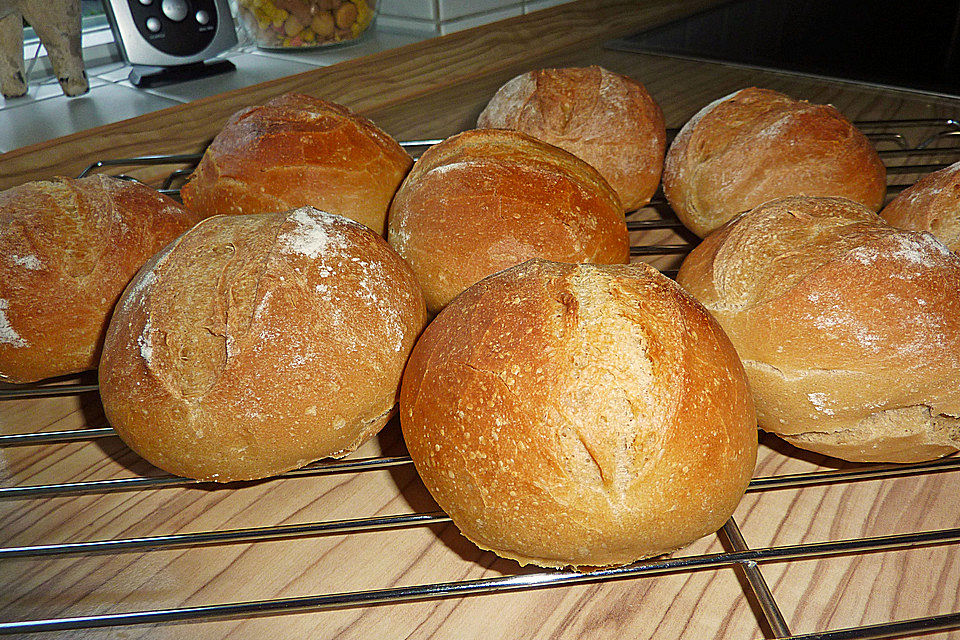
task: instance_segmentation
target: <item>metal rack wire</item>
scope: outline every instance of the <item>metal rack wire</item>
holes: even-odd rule
[[[370,590],[82,616],[0,622],[0,635],[170,622],[242,618],[324,610],[555,587],[732,567],[742,574],[744,595],[757,604],[758,622],[769,638],[801,640],[817,638],[834,640],[884,638],[960,629],[960,612],[793,636],[774,596],[759,570],[760,564],[937,546],[960,544],[960,528],[954,528],[750,549],[733,517],[718,532],[726,550],[718,553],[663,558],[593,572],[545,571],[470,580],[447,581]],[[242,542],[254,542],[416,527],[449,522],[444,512],[427,512],[166,535],[21,546],[0,547],[0,563],[15,558],[51,558],[81,554],[147,551]],[[856,124],[879,146],[888,169],[892,194],[912,184],[914,178],[960,159],[960,146],[948,145],[960,136],[957,120],[864,121]],[[905,465],[863,465],[858,467],[754,478],[747,491],[751,493],[960,471],[960,458],[953,457],[930,462]],[[0,500],[151,490],[204,484],[197,481],[167,475],[89,481],[0,487]],[[406,455],[318,462],[282,475],[270,482],[297,477],[362,473],[412,464]],[[112,428],[0,435],[0,447],[43,446],[113,437]],[[0,388],[0,401],[93,393],[98,386],[87,379],[79,383],[63,380],[41,385],[6,385]],[[683,231],[661,196],[628,222],[631,232],[656,230]],[[156,156],[102,161],[88,168],[84,173],[109,167],[195,163],[200,156]],[[683,255],[692,248],[691,242],[632,246],[632,256]],[[175,195],[177,183],[188,170],[171,172],[160,188]],[[402,144],[411,148],[424,146],[437,141],[413,141]],[[910,142],[912,132],[925,132],[919,143]]]

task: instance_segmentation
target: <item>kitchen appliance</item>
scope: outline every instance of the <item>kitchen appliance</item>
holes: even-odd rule
[[[133,66],[129,78],[134,86],[145,88],[208,76],[234,70],[235,66],[228,60],[207,61],[237,44],[236,31],[227,0],[104,0],[104,9],[123,57]]]

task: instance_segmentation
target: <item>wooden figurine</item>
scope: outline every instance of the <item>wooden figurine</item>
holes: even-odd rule
[[[66,96],[76,96],[86,93],[89,87],[81,52],[80,0],[0,0],[0,89],[6,98],[20,97],[27,93],[23,51],[23,20],[30,24],[46,49],[54,72]]]

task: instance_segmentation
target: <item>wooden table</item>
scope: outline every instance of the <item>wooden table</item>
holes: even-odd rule
[[[777,73],[604,50],[599,43],[711,3],[584,3],[488,26],[152,114],[1,155],[0,178],[5,186],[54,173],[73,174],[93,160],[151,153],[185,152],[200,149],[233,110],[287,89],[311,92],[355,106],[400,139],[445,136],[470,127],[485,101],[500,84],[520,71],[540,66],[599,64],[642,80],[663,108],[669,126],[677,127],[704,104],[745,85],[765,86],[818,102],[831,102],[854,120],[960,117],[960,101]],[[480,551],[442,519],[430,524],[252,542],[40,557],[0,557],[0,622],[257,601],[501,577],[533,580],[538,572]],[[328,611],[199,622],[59,632],[64,637],[103,638],[666,638],[749,638],[774,636],[745,572],[720,558],[717,565],[659,575],[465,597],[448,597],[398,604],[343,606]],[[360,472],[313,474],[226,487],[194,485],[24,497],[0,496],[0,540],[3,547],[139,537],[432,512],[438,510],[408,463]],[[956,543],[876,552],[760,562],[759,569],[793,634],[960,612],[960,547]],[[960,528],[960,475],[955,460],[946,472],[750,491],[734,514],[750,549]],[[2,488],[160,475],[112,436],[71,442],[0,447]],[[0,401],[0,434],[105,427],[96,392],[76,396]],[[797,450],[772,437],[762,436],[757,478],[860,468]],[[393,423],[350,459],[405,454],[398,427]],[[675,554],[674,558],[731,552],[735,543],[712,535]],[[683,242],[685,238],[665,232],[634,233],[634,243]],[[661,268],[676,265],[676,257],[659,259]]]

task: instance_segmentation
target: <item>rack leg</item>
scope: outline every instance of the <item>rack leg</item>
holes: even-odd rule
[[[775,638],[787,638],[791,635],[786,622],[756,562],[749,560],[738,563],[760,605],[764,618],[775,635]],[[724,524],[721,530],[735,551],[744,551],[749,549],[735,521],[732,517]]]

